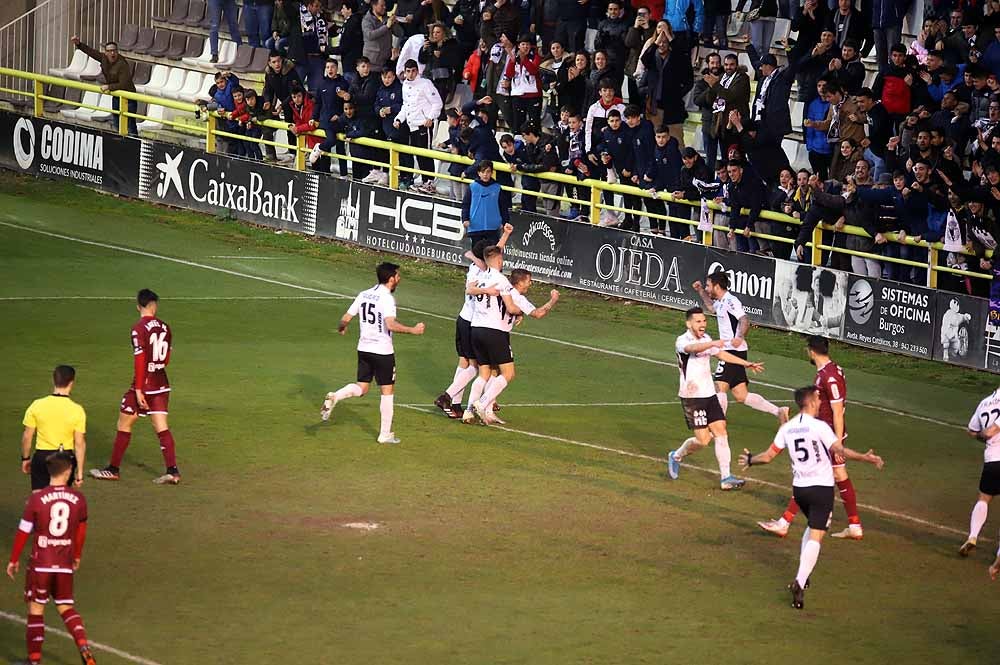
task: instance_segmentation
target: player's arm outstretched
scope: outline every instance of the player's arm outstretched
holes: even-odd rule
[[[720,350],[718,354],[718,359],[728,363],[743,366],[755,373],[759,373],[764,371],[764,362],[754,362],[746,360],[726,351]]]
[[[536,319],[540,319],[546,316],[551,310],[559,299],[560,295],[558,291],[554,289],[550,291],[550,298],[545,304],[534,309],[528,316]],[[521,312],[520,308],[514,307],[520,312]]]
[[[753,456],[748,449],[744,448],[738,459],[741,469],[745,471],[750,466],[769,463],[782,452],[783,448],[779,447],[773,443],[768,449]]]
[[[834,455],[838,462],[847,459],[866,462],[871,464],[880,470],[884,467],[884,462],[883,458],[875,453],[873,449],[869,449],[866,453],[860,453],[848,447],[844,446],[839,442],[831,447],[831,451]]]
[[[407,326],[397,321],[395,317],[386,317],[385,320],[386,328],[393,333],[400,333],[416,335],[422,335],[425,330],[425,324],[420,322],[413,326]]]
[[[502,249],[506,246],[506,244],[514,230],[513,225],[507,223],[503,225],[503,229],[500,237],[496,245]],[[471,250],[468,250],[462,255],[468,260],[477,266],[481,270],[486,270],[487,266],[483,260],[476,257]]]
[[[700,281],[695,281],[692,286],[699,295],[702,301],[704,310],[708,313],[715,314],[714,302],[711,297],[705,289]]]
[[[338,325],[338,331],[340,335],[345,335],[350,321],[355,317],[348,312],[343,315]]]

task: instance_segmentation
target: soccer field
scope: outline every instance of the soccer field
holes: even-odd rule
[[[355,379],[356,324],[341,338],[336,323],[356,292],[373,285],[377,254],[94,194],[90,191],[2,174],[0,188],[0,439],[8,444],[7,464],[0,466],[1,548],[8,553],[29,485],[13,458],[26,404],[49,391],[51,367],[64,362],[78,369],[74,398],[88,410],[88,468],[107,463],[122,393],[132,377],[129,329],[136,319],[134,292],[148,286],[160,294],[160,316],[173,327],[170,418],[184,481],[179,487],[153,486],[163,461],[149,424],[139,422],[118,483],[85,482],[91,522],[75,595],[89,632],[101,664],[426,663],[995,663],[1000,587],[987,577],[1000,521],[992,514],[973,557],[959,559],[982,465],[982,446],[962,432],[973,408],[997,384],[996,376],[838,345],[832,355],[845,368],[850,392],[847,418],[851,447],[883,454],[887,468],[852,465],[866,532],[863,542],[825,540],[803,612],[791,610],[785,585],[795,576],[803,517],[783,541],[758,531],[755,521],[779,516],[790,493],[787,458],[753,471],[743,491],[721,493],[711,449],[692,455],[677,482],[667,479],[662,458],[688,436],[678,399],[673,339],[684,330],[681,313],[567,291],[549,318],[524,322],[513,339],[519,376],[501,398],[506,427],[488,429],[447,420],[430,405],[454,375],[454,318],[461,306],[463,271],[404,258],[397,298],[403,323],[426,322],[425,336],[397,336],[396,446],[377,445],[378,399],[374,393],[338,406],[330,423],[318,420],[323,394]],[[748,335],[752,358],[766,361],[755,388],[771,400],[790,400],[790,389],[814,380],[798,335],[755,329]],[[731,402],[728,422],[732,449],[764,450],[777,427],[774,419]],[[24,658],[20,577],[0,594],[0,660]],[[78,663],[72,643],[51,631],[62,626],[50,608],[45,663]],[[529,297],[541,304],[548,287],[537,283]],[[372,532],[343,526],[359,521],[379,524]],[[838,503],[834,526],[847,522]]]

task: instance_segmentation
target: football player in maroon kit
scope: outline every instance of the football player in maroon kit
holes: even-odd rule
[[[28,499],[18,529],[7,568],[7,574],[13,580],[19,569],[19,558],[32,533],[36,535],[25,577],[25,600],[28,605],[26,640],[29,664],[40,664],[45,631],[44,610],[50,599],[54,602],[67,630],[79,648],[83,665],[96,665],[87,638],[82,619],[74,607],[73,590],[73,575],[79,568],[87,527],[87,504],[83,495],[69,485],[73,461],[68,453],[60,451],[49,456],[45,462],[51,479],[48,487],[34,491]]]
[[[843,370],[829,357],[829,340],[820,336],[809,336],[806,348],[810,362],[818,368],[814,384],[820,397],[819,419],[827,423],[833,430],[841,445],[847,437],[845,418],[847,388]],[[831,534],[834,538],[862,539],[863,532],[858,512],[856,494],[853,484],[847,474],[845,463],[834,460],[833,468],[836,485],[848,516],[848,527],[839,532]],[[763,530],[781,537],[787,536],[789,526],[799,511],[799,507],[793,497],[781,518],[757,523]],[[871,448],[861,458],[881,469],[885,463]]]
[[[120,480],[120,464],[131,439],[132,428],[138,417],[148,416],[158,437],[167,472],[153,481],[157,484],[179,484],[180,476],[176,461],[175,442],[168,426],[168,404],[171,387],[165,370],[170,360],[172,333],[167,324],[157,317],[158,296],[150,289],[143,289],[137,293],[137,307],[141,319],[130,329],[134,358],[134,378],[131,386],[122,398],[113,449],[109,465],[102,469],[91,469],[91,477],[102,480]]]

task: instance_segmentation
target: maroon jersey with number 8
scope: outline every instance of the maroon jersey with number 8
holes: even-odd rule
[[[148,394],[155,394],[170,391],[170,386],[165,369],[169,363],[171,347],[171,331],[167,324],[154,317],[143,317],[132,327],[131,337],[135,361],[132,388],[137,388]]]
[[[72,488],[51,486],[32,493],[27,502],[19,528],[22,532],[35,534],[30,566],[33,571],[44,573],[73,573],[73,560],[78,555],[80,532],[80,525],[87,521],[87,504],[83,495]]]
[[[819,414],[819,419],[827,423],[835,431],[833,415],[832,403],[842,403],[846,407],[846,398],[847,394],[846,381],[842,370],[835,362],[831,361],[817,371],[815,385],[818,388],[821,400]],[[846,438],[846,420],[845,418],[844,434]]]

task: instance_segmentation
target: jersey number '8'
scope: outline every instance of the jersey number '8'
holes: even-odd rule
[[[53,537],[59,537],[65,534],[68,529],[70,513],[70,506],[64,502],[56,502],[50,507],[49,531],[49,535]]]

